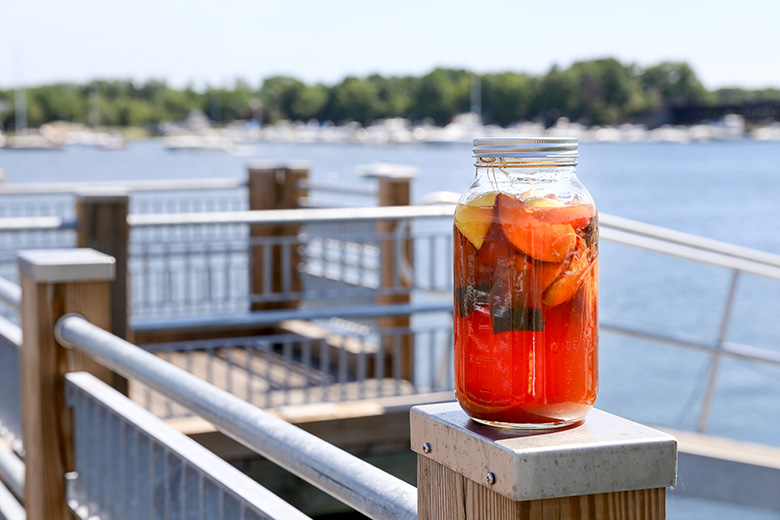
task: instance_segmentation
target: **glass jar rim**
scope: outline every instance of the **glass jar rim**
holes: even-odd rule
[[[578,138],[574,137],[482,137],[473,139],[473,149],[474,157],[500,157],[565,159],[569,158],[573,159],[579,157],[578,150]]]

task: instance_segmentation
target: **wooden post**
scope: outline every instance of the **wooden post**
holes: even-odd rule
[[[276,241],[276,245],[251,245],[251,290],[253,296],[272,296],[279,299],[251,302],[251,311],[259,311],[298,307],[299,299],[293,296],[285,297],[285,293],[299,293],[302,289],[299,267],[301,260],[298,248],[294,241],[300,231],[300,225],[287,226],[254,226],[250,228],[250,240],[263,240]],[[251,166],[248,171],[249,210],[297,209],[301,207],[300,202],[306,195],[307,189],[301,185],[308,179],[310,166],[304,162],[287,166],[272,164],[260,164]],[[285,237],[291,237],[292,244],[284,245]]]
[[[79,224],[77,235],[77,248],[91,248],[115,258],[115,279],[110,283],[111,299],[111,324],[108,330],[117,336],[133,343],[134,338],[128,324],[129,293],[128,289],[129,227],[127,222],[129,199],[128,190],[121,188],[103,188],[99,190],[78,193],[76,213]],[[127,396],[128,384],[125,378],[115,374],[112,386]]]
[[[54,338],[54,329],[57,319],[69,312],[79,313],[99,327],[108,328],[110,324],[110,291],[109,282],[114,276],[114,259],[91,249],[72,249],[68,250],[31,250],[18,253],[22,293],[21,311],[23,338],[21,357],[22,434],[25,453],[25,504],[28,520],[63,520],[71,518],[66,502],[65,473],[73,470],[72,419],[65,407],[64,392],[64,374],[70,371],[87,370],[110,384],[112,375],[110,371],[80,353],[60,346]]]
[[[670,435],[598,410],[592,410],[582,425],[557,431],[522,432],[488,427],[470,420],[455,402],[414,407],[411,413],[411,447],[418,455],[418,519],[458,518],[466,520],[661,520],[665,518],[665,488],[675,483],[677,446],[675,438]]]
[[[381,241],[380,254],[381,275],[380,292],[377,298],[377,305],[405,304],[410,302],[411,274],[413,267],[413,245],[411,240],[396,242],[394,238],[399,230],[399,224],[395,221],[379,221],[376,230]],[[362,172],[363,176],[376,178],[378,182],[378,206],[408,206],[411,201],[411,180],[417,176],[417,169],[406,166],[381,163],[365,166]],[[385,337],[385,348],[387,352],[400,353],[401,359],[401,378],[412,381],[414,372],[413,359],[415,354],[411,334],[398,337]],[[410,316],[392,316],[378,319],[377,326],[381,329],[404,329],[410,326]]]
[[[110,283],[111,291],[111,326],[109,330],[117,336],[132,342],[128,328],[128,259],[129,227],[127,222],[129,197],[126,189],[104,189],[100,191],[80,193],[77,198],[76,214],[79,225],[77,233],[77,248],[91,248],[115,258],[115,279]]]

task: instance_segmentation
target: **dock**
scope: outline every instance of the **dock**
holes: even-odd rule
[[[0,515],[10,519],[79,517],[144,518],[193,514],[197,518],[295,518],[357,510],[371,518],[441,518],[442,510],[472,518],[546,518],[556,510],[561,518],[664,519],[665,495],[679,471],[689,494],[780,510],[780,502],[754,482],[780,482],[780,450],[705,436],[720,359],[739,358],[780,367],[777,352],[729,341],[726,333],[739,277],[754,276],[780,282],[779,257],[601,214],[601,240],[724,270],[732,278],[717,342],[616,323],[601,323],[604,330],[702,352],[713,358],[698,421],[700,433],[663,431],[596,411],[582,431],[609,472],[619,472],[622,466],[599,447],[627,456],[629,443],[612,439],[617,430],[645,448],[631,472],[616,481],[600,473],[560,476],[547,487],[519,494],[503,480],[536,478],[521,462],[537,449],[536,439],[498,437],[471,425],[452,408],[452,197],[413,206],[410,196],[411,169],[372,164],[365,186],[341,188],[309,182],[307,164],[261,164],[248,168],[246,181],[181,182],[98,186],[0,187],[0,257]],[[539,468],[556,458],[581,456],[568,436],[553,436]],[[317,194],[343,190],[367,200],[363,205],[338,207],[317,201]],[[442,449],[495,453],[485,460],[440,453],[439,434],[452,440]],[[51,215],[23,214],[35,198]],[[738,471],[751,476],[738,483],[727,477]]]

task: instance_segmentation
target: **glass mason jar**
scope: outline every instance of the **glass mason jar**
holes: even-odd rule
[[[461,406],[472,419],[494,426],[524,429],[556,428],[581,422],[595,402],[598,387],[597,326],[598,265],[598,221],[595,203],[575,174],[579,146],[577,138],[475,138],[476,178],[460,199],[454,216],[454,338],[456,395]]]

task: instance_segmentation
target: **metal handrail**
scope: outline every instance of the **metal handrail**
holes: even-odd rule
[[[272,225],[301,224],[316,222],[380,221],[424,218],[453,217],[455,205],[436,205],[434,206],[399,206],[377,207],[311,209],[271,210],[260,210],[229,212],[158,214],[128,214],[128,224],[133,227],[228,224]]]
[[[12,494],[8,491],[6,487],[0,483],[0,518],[8,520],[26,520],[27,516],[25,511],[21,505]]]
[[[437,204],[413,206],[345,208],[241,211],[235,212],[201,212],[189,213],[128,215],[128,224],[136,227],[219,224],[244,224],[267,225],[300,224],[316,222],[372,221],[448,217],[452,217],[456,206],[448,202]],[[603,238],[650,250],[689,258],[691,249],[739,259],[780,269],[780,255],[755,250],[693,235],[607,214],[600,212],[599,219]],[[685,246],[689,249],[674,250],[671,245]],[[702,256],[702,261],[709,262],[708,258],[719,258]]]
[[[679,244],[699,249],[722,254],[773,266],[780,267],[780,255],[770,253],[736,245],[695,235],[616,216],[609,214],[599,213],[599,223],[602,230],[606,227],[615,229]]]
[[[4,278],[0,277],[0,301],[11,307],[12,309],[19,310],[21,305],[21,298],[22,294],[20,286],[19,286]]]
[[[260,409],[145,351],[89,323],[82,316],[66,315],[57,322],[55,333],[60,342],[83,351],[111,369],[126,377],[137,380],[192,411],[213,424],[217,429],[284,468],[370,517],[385,520],[397,519],[410,520],[417,518],[417,500],[415,487],[316,437]]]
[[[302,189],[311,190],[319,192],[349,195],[366,196],[376,196],[378,193],[377,189],[365,186],[353,186],[322,183],[313,182],[308,180],[302,180],[298,182],[298,187]]]
[[[4,339],[13,346],[21,350],[22,342],[22,329],[17,325],[13,323],[4,317],[0,315],[0,338]]]
[[[24,500],[25,475],[26,469],[24,462],[10,449],[0,442],[0,482],[5,483],[18,500]]]
[[[6,217],[0,218],[0,231],[30,231],[51,230],[74,229],[78,229],[78,221],[75,219],[67,219],[59,217],[49,216],[51,217]]]
[[[691,235],[601,213],[601,237],[621,244],[731,269],[735,269],[756,275],[780,280],[780,255],[775,255]],[[396,220],[449,217],[453,215],[455,206],[451,204],[439,204],[428,206],[416,206],[275,210],[201,213],[128,215],[128,224],[137,227],[220,224],[283,225],[316,222],[340,222]]]
[[[601,238],[614,242],[676,257],[740,271],[780,281],[780,266],[776,266],[762,262],[744,259],[735,250],[735,254],[728,254],[720,252],[716,252],[674,242],[607,228],[600,228],[599,234]]]
[[[222,178],[205,178],[201,179],[139,180],[85,182],[6,184],[0,185],[0,195],[76,194],[83,190],[93,190],[97,188],[123,188],[131,192],[224,189],[240,188],[246,186],[246,180],[239,178],[230,179]]]

